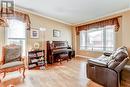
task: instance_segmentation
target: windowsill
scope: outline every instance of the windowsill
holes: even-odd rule
[[[110,52],[114,52],[112,51],[100,51],[92,50],[94,51],[90,50],[84,50],[80,49],[80,51],[85,51],[93,53],[99,53]]]
[[[80,51],[84,51],[91,52],[102,52],[104,51],[100,51],[92,50],[94,51],[90,50],[84,50],[80,49]]]

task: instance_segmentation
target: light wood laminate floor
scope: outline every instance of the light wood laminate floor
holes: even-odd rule
[[[10,87],[10,85],[14,85],[14,87],[103,87],[91,81],[86,78],[86,63],[87,59],[79,58],[73,58],[70,62],[64,61],[62,64],[58,63],[46,66],[46,70],[26,70],[26,77],[24,81],[22,80],[22,76],[19,72],[15,72],[7,74],[5,78],[2,81],[2,83],[0,83],[0,87]],[[122,86],[120,87],[130,87],[130,66],[125,69],[124,70],[122,76]]]
[[[7,74],[7,76],[3,79],[1,85],[0,83],[0,87],[9,87],[10,85],[14,85],[14,87],[103,87],[91,81],[86,78],[86,61],[88,60],[81,58],[73,58],[70,62],[65,61],[61,64],[57,63],[58,64],[48,65],[46,69],[47,70],[26,70],[26,77],[24,81],[22,81],[22,77],[19,72],[16,72]]]

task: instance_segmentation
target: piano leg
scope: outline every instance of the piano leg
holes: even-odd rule
[[[72,51],[68,52],[69,59],[71,59],[71,56],[72,52],[70,52]]]
[[[54,54],[51,58],[51,64],[55,63],[54,62]]]

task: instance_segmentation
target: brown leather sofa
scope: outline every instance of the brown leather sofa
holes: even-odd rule
[[[92,58],[88,60],[87,67],[87,77],[93,81],[104,86],[105,87],[120,87],[120,75],[122,74],[120,74],[123,68],[128,61],[129,59],[127,49],[126,47],[122,47],[118,48],[115,52],[111,53],[104,53],[104,55],[103,55],[98,58]]]

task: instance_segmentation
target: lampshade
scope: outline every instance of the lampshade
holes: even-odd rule
[[[40,31],[46,31],[46,28],[41,28],[40,26]]]

